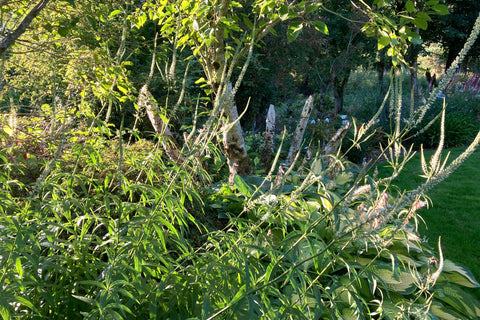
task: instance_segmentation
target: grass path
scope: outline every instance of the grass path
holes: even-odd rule
[[[429,208],[418,211],[419,215],[426,221],[418,227],[421,235],[426,237],[432,247],[436,248],[439,236],[441,236],[444,256],[449,259],[466,265],[472,272],[477,280],[480,281],[480,151],[477,151],[469,158],[450,176],[427,194],[432,201]],[[425,180],[418,176],[422,174],[419,153],[410,162],[402,173],[394,182],[399,188],[410,190],[415,188]],[[450,161],[457,157],[463,149],[451,149]],[[480,288],[474,294],[480,298]],[[433,152],[426,152],[427,160]],[[384,167],[380,172],[385,171]]]

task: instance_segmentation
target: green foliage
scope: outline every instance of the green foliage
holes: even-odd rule
[[[391,1],[377,0],[373,3],[381,10],[374,10],[364,3],[366,13],[370,16],[370,20],[363,28],[367,35],[377,37],[378,49],[388,48],[387,55],[392,58],[392,62],[394,66],[400,63],[405,63],[404,56],[408,48],[412,44],[421,44],[422,42],[418,29],[426,30],[428,26],[428,22],[432,21],[432,16],[449,14],[448,7],[436,0],[432,1]]]
[[[248,177],[235,174],[235,165],[227,167],[220,149],[226,122],[219,117],[227,102],[222,92],[226,82],[238,76],[238,85],[246,69],[238,70],[239,61],[276,26],[287,33],[286,41],[302,40],[300,32],[308,26],[336,37],[320,39],[329,42],[322,52],[348,57],[350,45],[362,47],[365,43],[356,41],[359,30],[346,23],[327,27],[323,19],[335,20],[337,7],[323,7],[329,14],[318,15],[319,3],[271,1],[247,2],[224,1],[213,7],[208,1],[145,1],[140,8],[133,2],[68,2],[67,10],[47,10],[37,32],[30,33],[44,49],[36,61],[29,53],[3,57],[1,90],[2,109],[11,113],[2,119],[0,138],[0,309],[1,318],[169,319],[340,319],[479,318],[479,302],[463,289],[480,287],[468,269],[444,258],[440,242],[436,253],[414,229],[425,192],[448,176],[479,143],[480,134],[472,145],[448,166],[442,165],[441,152],[445,141],[443,120],[438,149],[430,162],[421,163],[427,180],[412,192],[392,192],[391,183],[410,157],[401,141],[429,109],[429,104],[403,118],[401,75],[392,72],[391,131],[382,136],[383,154],[395,170],[386,179],[346,161],[353,149],[364,146],[379,130],[374,130],[382,108],[361,126],[354,124],[348,148],[341,151],[342,131],[334,135],[339,119],[332,119],[332,127],[310,122],[305,140],[310,148],[290,167],[285,167],[280,149],[270,171]],[[154,142],[142,139],[136,125],[142,111],[135,104],[136,84],[158,85],[156,95],[164,123],[173,115],[182,126],[184,147],[177,147],[181,156],[174,159],[169,155],[176,143],[157,132]],[[413,26],[423,27],[431,15],[445,11],[436,1],[428,1],[422,10],[407,1],[405,11],[414,19]],[[390,44],[403,50],[401,41],[409,40],[410,19],[400,16],[389,34]],[[384,32],[389,18],[376,12],[373,26]],[[261,135],[248,136],[250,155],[254,157]],[[332,42],[346,30],[351,31],[349,41]],[[348,78],[351,70],[348,64],[342,72],[337,68],[334,73]],[[70,58],[50,59],[49,50],[57,55],[64,53]],[[34,112],[20,116],[22,103]],[[136,112],[133,127],[127,126],[130,113]],[[315,60],[319,65],[335,67],[332,63]],[[390,7],[390,2],[377,1],[376,5]],[[398,45],[393,39],[398,32],[401,36]],[[177,73],[183,74],[184,80],[180,85]],[[156,66],[161,77],[152,76]],[[280,142],[288,147],[288,136]],[[188,76],[191,61],[194,75]],[[201,72],[206,79],[197,81]],[[214,112],[204,112],[213,105]],[[199,85],[190,91],[185,87]]]
[[[472,94],[465,92],[458,93],[452,92],[448,97],[449,104],[446,109],[445,126],[445,147],[448,148],[464,146],[474,138],[480,127],[478,116],[479,112],[475,102],[479,99]],[[440,135],[439,120],[432,117],[433,113],[424,120],[426,124],[435,121],[428,129],[424,130],[417,136],[412,141],[417,147],[422,145],[426,148],[434,148],[439,140]],[[434,110],[440,110],[440,103],[434,107]]]

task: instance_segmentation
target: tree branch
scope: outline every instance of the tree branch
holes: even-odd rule
[[[32,21],[49,2],[51,0],[39,0],[35,6],[25,17],[16,29],[12,32],[7,34],[0,42],[0,54],[3,54],[26,30]]]

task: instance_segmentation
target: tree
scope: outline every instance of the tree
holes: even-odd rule
[[[4,34],[1,38],[0,43],[0,54],[2,54],[23,34],[29,26],[33,20],[40,12],[49,2],[51,0],[39,0],[35,5],[23,18],[18,24],[16,22],[13,30],[6,30],[4,29],[10,27],[2,22],[3,30],[2,30]],[[27,8],[22,8],[23,11]],[[2,10],[4,9],[2,3]]]
[[[225,152],[231,172],[242,174],[250,172],[249,161],[243,141],[243,136],[234,99],[244,72],[237,73],[237,68],[250,51],[277,25],[283,21],[291,21],[288,31],[288,37],[292,40],[297,37],[307,22],[302,19],[309,13],[319,9],[320,5],[294,1],[289,3],[284,1],[275,0],[263,1],[250,1],[243,5],[236,1],[223,0],[214,2],[204,1],[148,1],[143,5],[144,10],[137,13],[137,26],[141,26],[146,21],[148,17],[158,21],[163,36],[176,39],[176,47],[181,48],[188,47],[203,67],[205,77],[204,81],[208,84],[212,94],[219,108],[213,112],[223,113],[227,120],[224,141]],[[235,86],[230,87],[235,71],[237,76],[237,81]],[[318,23],[321,31],[326,32],[325,24]],[[248,59],[243,69],[248,65]]]
[[[429,28],[422,32],[422,37],[428,42],[441,44],[445,52],[446,63],[445,70],[450,66],[462,48],[464,42],[467,38],[471,30],[480,11],[480,2],[473,0],[445,0],[445,4],[449,7],[449,15],[431,17],[433,18]],[[469,53],[469,58],[479,58],[479,48],[480,44],[477,42],[474,48]]]

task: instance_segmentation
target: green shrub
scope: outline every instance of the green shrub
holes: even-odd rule
[[[447,148],[464,146],[471,142],[480,128],[480,122],[478,118],[480,111],[478,107],[478,99],[471,94],[463,93],[449,94],[445,120],[445,147]],[[439,118],[431,126],[413,139],[417,149],[422,143],[425,148],[434,148],[438,143],[440,136]],[[438,113],[441,109],[441,104],[438,103],[431,114],[426,117],[423,123],[425,125],[434,120],[433,115]]]

